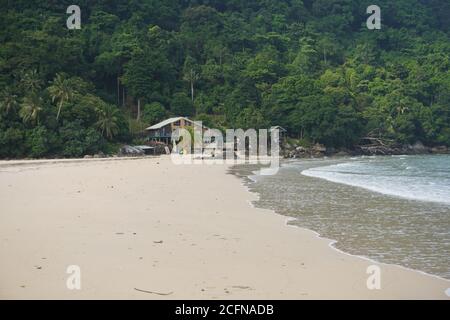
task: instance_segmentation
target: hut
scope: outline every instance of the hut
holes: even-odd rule
[[[186,117],[173,117],[160,122],[145,129],[147,133],[147,137],[149,141],[157,141],[162,142],[168,145],[172,145],[172,132],[177,129],[185,128],[185,129],[194,127],[194,125],[200,125],[200,123],[192,120]],[[202,127],[203,134],[209,128],[203,126]]]
[[[277,126],[273,126],[269,128],[270,135],[274,130],[278,129],[279,131],[279,140],[283,145],[286,141],[287,137],[287,130],[284,128],[278,125]]]
[[[145,129],[148,134],[147,137],[149,141],[156,141],[163,142],[167,144],[172,144],[172,133],[175,129],[180,128],[194,127],[195,121],[191,120],[186,117],[173,117],[160,122]]]

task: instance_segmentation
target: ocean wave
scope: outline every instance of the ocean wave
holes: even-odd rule
[[[450,164],[449,162],[450,158],[441,158],[437,161],[432,162],[422,158],[408,157],[385,159],[372,161],[365,159],[337,164],[306,169],[301,172],[305,176],[324,179],[331,182],[344,184],[392,196],[400,197],[406,199],[450,204],[450,177],[445,170]]]

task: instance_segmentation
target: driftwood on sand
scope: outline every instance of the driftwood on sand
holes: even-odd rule
[[[135,288],[134,289],[134,290],[145,293],[154,294],[158,295],[165,296],[173,294],[173,292],[165,293],[151,291]]]

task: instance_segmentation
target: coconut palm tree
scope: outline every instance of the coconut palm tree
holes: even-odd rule
[[[6,114],[7,114],[11,111],[16,109],[16,108],[19,104],[18,97],[13,91],[11,88],[4,88],[0,94],[0,110]]]
[[[37,71],[35,70],[31,70],[33,71],[26,72],[23,76],[20,82],[21,86],[24,90],[25,92],[30,93],[35,93],[41,89],[42,85],[42,81]]]
[[[43,108],[42,107],[42,98],[35,94],[33,94],[33,95],[25,97],[22,104],[21,105],[21,110],[20,108],[19,114],[25,124],[26,123],[30,122],[33,123],[39,123],[39,115]]]
[[[58,110],[56,118],[58,121],[61,111],[62,107],[64,103],[70,101],[73,96],[73,92],[70,80],[66,78],[63,74],[58,73],[52,83],[48,90],[52,98],[52,102],[58,101]]]
[[[200,78],[200,74],[192,68],[190,68],[184,75],[183,80],[184,80],[190,83],[191,93],[191,99],[193,103],[194,101],[194,86],[197,80],[198,81]]]
[[[102,135],[105,135],[108,139],[112,139],[114,135],[116,135],[118,131],[118,117],[119,109],[112,105],[107,104],[103,104],[97,108],[98,120],[95,125],[101,130]]]

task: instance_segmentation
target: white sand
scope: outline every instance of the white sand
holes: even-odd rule
[[[354,298],[361,299],[448,298],[444,292],[450,285],[448,281],[395,266],[381,265],[381,290],[368,290],[366,268],[374,262],[341,253],[331,248],[328,240],[319,238],[312,231],[286,226],[286,218],[267,210],[255,209],[248,202],[256,197],[249,193],[238,178],[226,174],[226,166],[174,166],[168,157],[121,161],[91,161],[44,163],[27,162],[17,166],[9,166],[10,162],[0,162],[0,298],[7,299],[106,299],[113,298],[136,299],[303,299],[327,298],[338,299]],[[66,268],[70,265],[78,265],[81,269],[81,290],[68,290]],[[136,288],[170,295],[160,295],[135,291]]]

